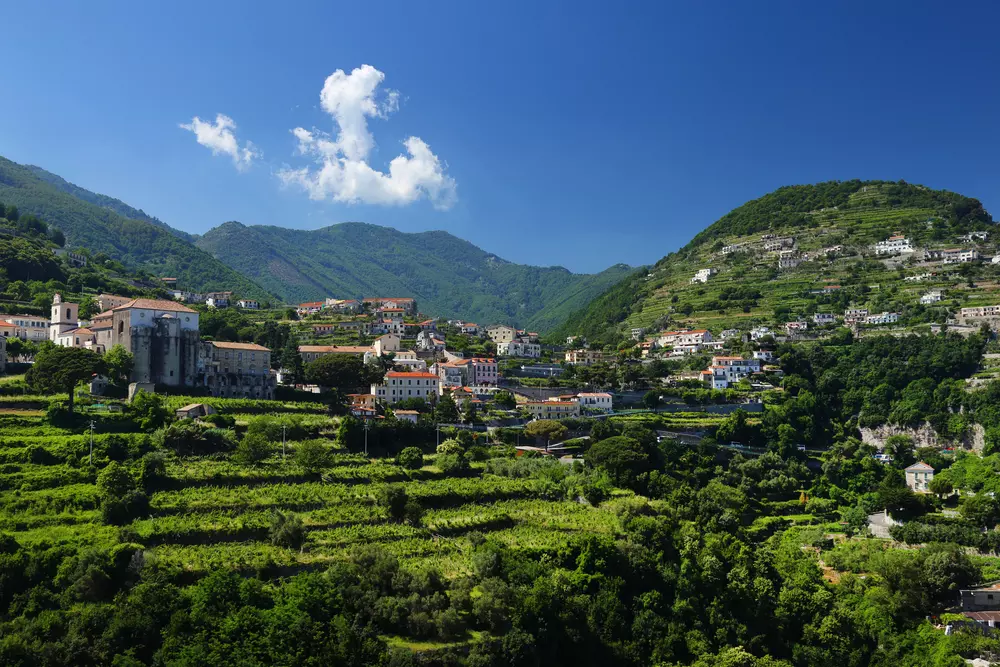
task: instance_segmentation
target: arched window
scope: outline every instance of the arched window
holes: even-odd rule
[[[70,320],[72,318],[72,314],[71,309],[67,308],[66,311],[66,316],[67,320]]]

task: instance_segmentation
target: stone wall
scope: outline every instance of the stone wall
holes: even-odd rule
[[[957,442],[938,436],[929,423],[925,423],[916,428],[887,424],[874,428],[860,428],[862,441],[882,450],[886,439],[894,435],[906,435],[913,439],[916,447],[943,447],[949,445],[953,445],[958,448],[968,449],[981,453],[984,446],[984,428],[978,424],[972,425],[964,438]]]

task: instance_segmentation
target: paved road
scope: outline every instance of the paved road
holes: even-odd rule
[[[883,511],[868,516],[868,525],[874,537],[890,539],[889,529],[894,523],[892,519]]]

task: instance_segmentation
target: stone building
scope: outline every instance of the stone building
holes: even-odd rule
[[[199,314],[194,310],[173,301],[150,299],[135,299],[112,310],[112,328],[110,339],[112,345],[121,344],[135,356],[131,382],[160,384],[172,386],[191,386],[196,383],[198,370]]]
[[[273,399],[276,385],[276,374],[271,372],[271,349],[256,344],[212,341],[207,341],[200,344],[198,365],[199,371],[199,384],[208,388],[213,396],[245,398]]]

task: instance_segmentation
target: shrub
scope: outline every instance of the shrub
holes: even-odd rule
[[[437,457],[436,465],[441,471],[447,475],[452,475],[456,476],[464,474],[469,471],[470,467],[469,462],[463,455],[457,454],[444,454]]]
[[[286,514],[274,509],[272,516],[272,520],[269,534],[272,544],[300,550],[306,541],[307,535],[301,518],[291,514]]]
[[[378,492],[377,502],[379,506],[386,510],[388,516],[391,520],[400,521],[405,517],[408,498],[404,489],[397,486],[385,486]]]
[[[244,465],[256,465],[270,456],[272,449],[272,445],[262,434],[256,433],[247,433],[243,438],[233,454],[233,459],[237,462]]]
[[[465,449],[459,441],[455,439],[448,439],[439,444],[436,449],[437,454],[456,455],[460,455],[464,453]]]
[[[406,447],[397,455],[396,460],[400,466],[408,470],[415,470],[420,469],[423,465],[423,453],[418,447]]]
[[[329,466],[330,462],[329,455],[326,447],[319,442],[314,440],[310,440],[301,443],[296,447],[295,454],[295,462],[309,472],[317,472],[322,469]]]

